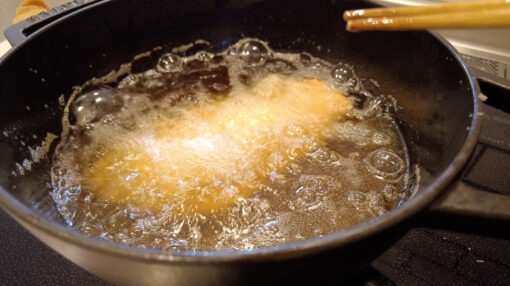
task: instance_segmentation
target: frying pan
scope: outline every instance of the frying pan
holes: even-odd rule
[[[358,271],[390,246],[413,226],[424,224],[501,234],[510,216],[508,198],[494,194],[480,193],[455,180],[473,151],[479,131],[480,121],[477,84],[457,52],[443,39],[431,32],[410,32],[349,34],[345,32],[341,15],[344,10],[372,6],[370,2],[322,0],[198,0],[176,1],[152,0],[76,0],[12,26],[5,34],[15,47],[0,60],[0,124],[3,135],[0,139],[0,206],[19,223],[53,249],[90,272],[110,282],[121,285],[235,285],[333,283]],[[134,56],[158,46],[163,50],[202,39],[208,40],[217,51],[223,50],[243,37],[254,37],[268,42],[273,50],[306,52],[332,62],[345,62],[353,65],[360,76],[378,80],[380,87],[378,93],[394,95],[400,107],[394,114],[408,147],[411,163],[419,165],[421,170],[419,187],[404,204],[377,218],[349,229],[302,241],[247,251],[177,252],[138,248],[109,242],[86,236],[65,225],[48,195],[49,161],[44,159],[27,167],[22,164],[48,134],[60,134],[62,111],[59,101],[70,96],[73,86],[79,86],[92,77],[100,77],[132,60]],[[157,56],[134,62],[133,70],[142,70],[155,63]],[[14,176],[16,168],[24,170],[25,176]]]

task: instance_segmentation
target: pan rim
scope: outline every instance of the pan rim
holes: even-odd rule
[[[138,260],[162,263],[192,263],[196,264],[207,263],[214,263],[249,262],[290,259],[318,253],[342,246],[384,230],[401,222],[422,210],[443,192],[447,191],[446,188],[453,180],[467,162],[476,144],[480,130],[480,123],[478,94],[480,93],[478,84],[470,72],[466,64],[452,45],[434,31],[426,31],[443,45],[460,66],[468,80],[473,102],[471,125],[464,143],[446,169],[431,184],[401,207],[395,208],[382,215],[371,220],[347,229],[335,232],[319,237],[294,242],[248,250],[191,251],[173,251],[135,247],[107,241],[85,235],[69,227],[57,223],[37,213],[37,211],[27,206],[10,194],[7,190],[0,186],[0,206],[12,217],[23,225],[27,225],[52,237],[72,244],[76,247],[83,248],[100,253]],[[28,39],[20,45],[13,48],[0,59],[0,66],[13,53],[24,46],[31,39]],[[72,16],[76,13],[71,13],[57,21],[46,26],[33,34],[34,38],[62,20]],[[89,9],[96,6],[104,4],[109,1],[102,1],[83,9]]]

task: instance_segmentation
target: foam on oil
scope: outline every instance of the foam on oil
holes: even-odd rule
[[[383,99],[363,92],[363,85],[349,65],[334,65],[306,54],[279,53],[269,49],[265,42],[245,38],[222,53],[212,53],[202,50],[190,56],[182,55],[194,45],[163,55],[154,68],[138,74],[130,74],[114,83],[84,87],[69,103],[69,112],[63,122],[65,131],[55,154],[52,171],[52,196],[61,214],[68,223],[84,233],[113,241],[144,247],[180,250],[250,249],[314,237],[351,227],[382,214],[399,202],[407,185],[408,168],[403,145]]]

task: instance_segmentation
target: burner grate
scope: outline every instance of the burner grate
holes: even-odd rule
[[[466,62],[470,67],[474,67],[482,70],[496,76],[506,78],[510,76],[508,73],[508,65],[494,60],[489,59],[471,55],[463,53],[460,53]]]

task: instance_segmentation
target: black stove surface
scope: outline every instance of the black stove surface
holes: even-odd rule
[[[491,238],[477,235],[425,228],[414,228],[392,247],[358,275],[347,281],[342,285],[377,285],[381,286],[404,285],[510,285],[510,240]],[[110,285],[83,270],[44,245],[11,219],[4,212],[0,211],[0,285],[86,285],[99,286]],[[475,153],[463,175],[463,181],[481,190],[510,195],[510,130],[510,114],[483,104],[484,119],[482,125],[482,132]]]

